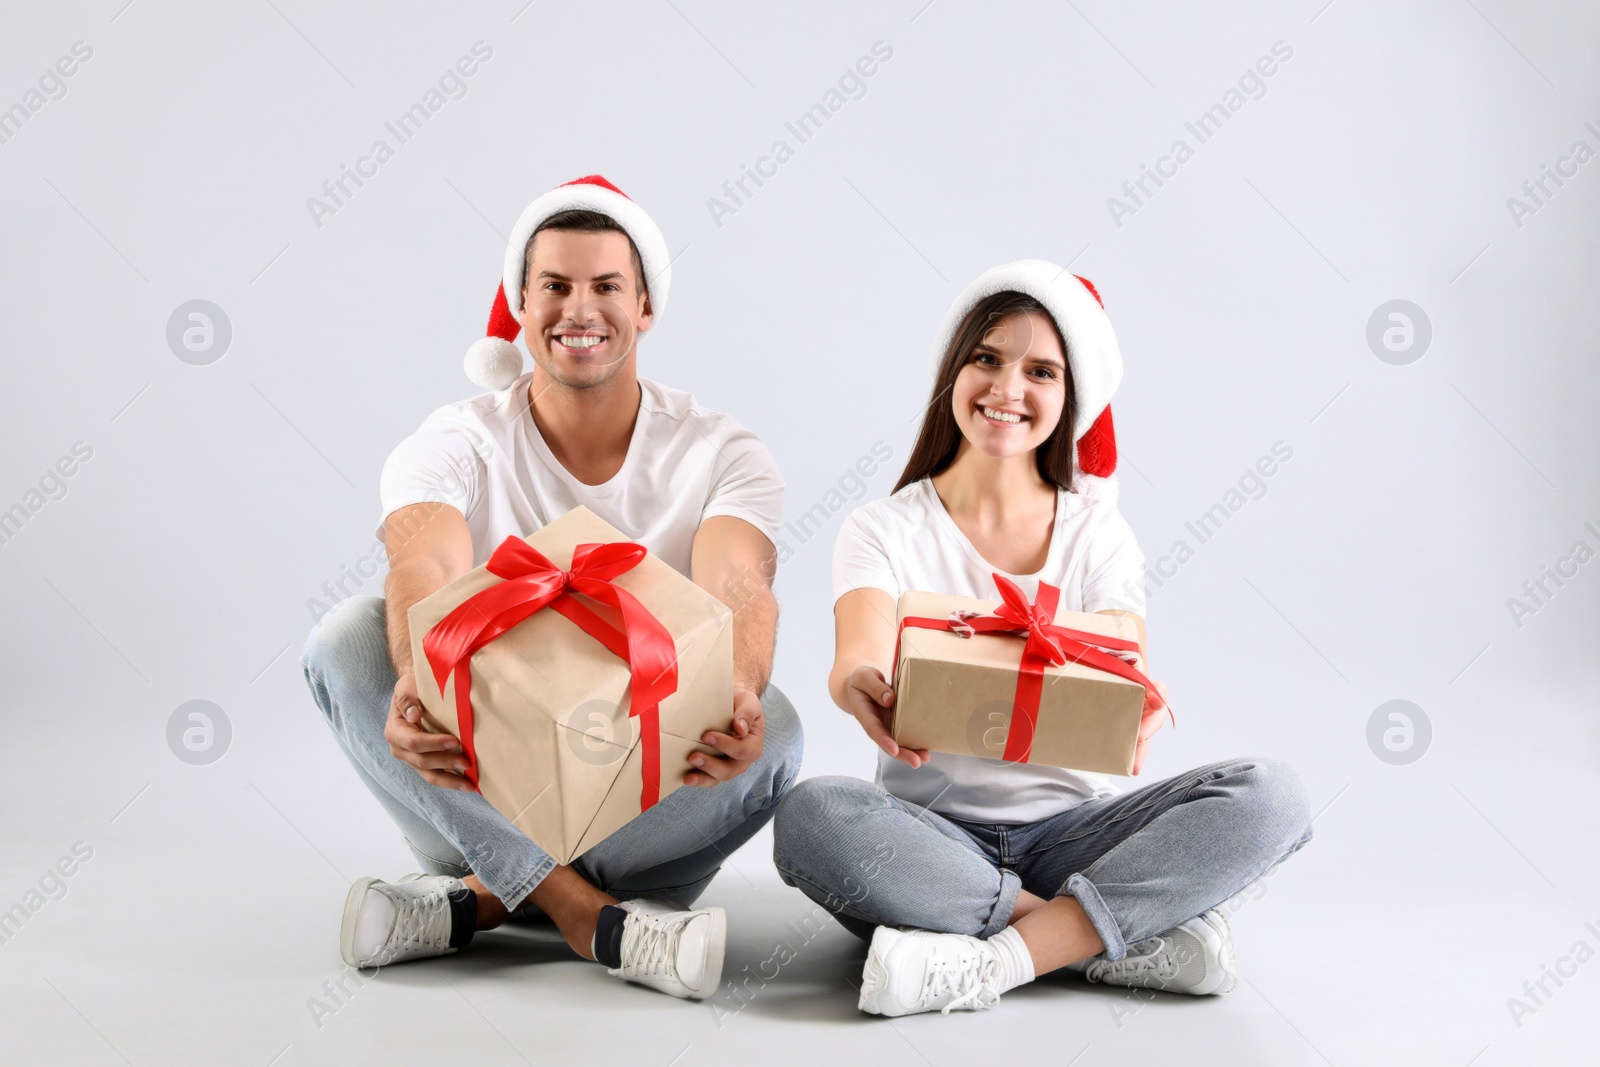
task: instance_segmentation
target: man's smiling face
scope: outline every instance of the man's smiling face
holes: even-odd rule
[[[619,232],[587,232],[553,229],[539,232],[532,241],[520,318],[526,344],[538,367],[553,381],[569,388],[585,389],[604,384],[622,370],[634,354],[638,336],[648,330],[653,316],[627,235]]]

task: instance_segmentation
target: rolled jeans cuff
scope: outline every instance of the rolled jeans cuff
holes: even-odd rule
[[[1001,879],[1000,889],[995,903],[983,928],[977,936],[985,940],[1002,931],[1007,927],[1022,889],[1021,877],[1009,869],[1000,868],[999,872]]]
[[[1098,889],[1083,874],[1072,874],[1057,895],[1075,897],[1099,935],[1104,947],[1104,953],[1099,958],[1114,960],[1122,958],[1126,952],[1126,943],[1116,921]]]
[[[512,863],[495,862],[492,846],[467,850],[480,853],[469,858],[474,868],[473,872],[486,889],[497,897],[506,909],[514,911],[520,907],[531,893],[557,866],[555,860],[542,850],[535,847],[528,850],[532,854],[525,858],[519,855]]]

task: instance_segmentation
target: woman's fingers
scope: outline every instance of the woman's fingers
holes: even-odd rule
[[[891,707],[894,701],[894,691],[876,668],[862,666],[850,675],[849,685],[875,704],[882,707]]]
[[[890,756],[898,757],[899,747],[887,730],[878,709],[874,707],[857,710],[855,716],[871,740]]]
[[[1149,743],[1147,739],[1140,741],[1136,747],[1136,752],[1133,766],[1132,773],[1135,777],[1141,773]]]

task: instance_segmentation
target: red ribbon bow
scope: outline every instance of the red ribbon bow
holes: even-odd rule
[[[1155,685],[1139,670],[1112,652],[1139,652],[1137,642],[1056,625],[1054,619],[1061,589],[1041,581],[1035,603],[1030,604],[1020,587],[997,572],[993,576],[1003,602],[991,615],[958,613],[959,618],[906,617],[900,624],[901,633],[907,627],[950,631],[965,636],[992,634],[1026,637],[1020,661],[1012,715],[1002,758],[1009,762],[1028,762],[1035,733],[1045,666],[1078,662],[1140,684],[1149,692],[1156,693]]]
[[[489,572],[505,580],[466,599],[428,631],[422,645],[441,695],[450,676],[454,673],[458,734],[469,764],[465,776],[477,787],[478,764],[474,741],[470,661],[473,654],[546,606],[559,612],[629,665],[632,676],[629,715],[640,720],[642,756],[641,812],[655,804],[660,798],[660,763],[659,704],[677,690],[676,649],[672,636],[634,595],[610,581],[635,567],[648,553],[643,546],[630,542],[580,544],[574,548],[571,570],[563,571],[525,541],[511,535],[495,550],[487,564]],[[622,619],[620,630],[576,599],[575,592],[617,609]]]

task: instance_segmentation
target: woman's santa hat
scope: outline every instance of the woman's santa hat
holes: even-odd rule
[[[670,280],[670,258],[664,236],[649,215],[603,176],[589,174],[541,195],[524,210],[511,234],[505,252],[502,281],[494,299],[485,338],[474,343],[466,353],[465,368],[470,380],[491,392],[506,389],[522,374],[522,351],[513,343],[518,335],[526,250],[530,237],[545,220],[563,211],[586,210],[606,215],[622,227],[640,254],[653,314],[658,319],[666,305]]]
[[[1004,291],[1017,291],[1038,300],[1051,315],[1065,343],[1067,360],[1075,392],[1076,411],[1072,430],[1077,449],[1073,490],[1089,497],[1115,499],[1117,486],[1114,475],[1117,457],[1110,400],[1121,381],[1123,366],[1118,344],[1098,293],[1090,281],[1067,271],[1064,267],[1042,260],[1021,260],[987,270],[963,290],[946,314],[933,346],[933,366],[935,375],[962,321],[981,300]]]

